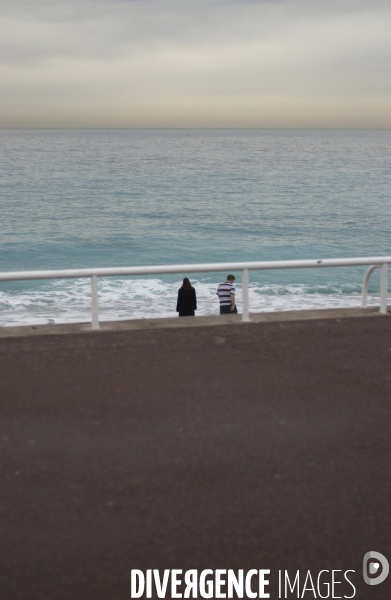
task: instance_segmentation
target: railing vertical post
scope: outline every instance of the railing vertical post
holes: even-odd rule
[[[381,267],[381,275],[380,298],[380,313],[387,313],[387,289],[388,285],[387,278],[387,263],[383,263]]]
[[[367,306],[367,302],[368,286],[371,275],[375,269],[379,268],[381,266],[379,265],[373,265],[368,268],[363,281],[362,292],[362,308],[366,308]]]
[[[98,289],[97,276],[92,274],[91,279],[91,298],[92,320],[92,329],[99,329],[99,318],[98,295]]]
[[[242,274],[242,322],[246,322],[250,321],[249,310],[249,274],[248,269],[243,269]]]

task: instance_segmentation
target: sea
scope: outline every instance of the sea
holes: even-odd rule
[[[30,129],[0,129],[0,272],[98,267],[139,266],[248,261],[339,258],[391,255],[391,130],[185,129]],[[366,267],[250,271],[250,312],[360,306],[362,282]],[[102,321],[175,316],[177,290],[187,274],[197,291],[198,315],[218,314],[217,285],[228,273],[188,273],[162,276],[99,278],[99,308]],[[90,321],[90,281],[86,278],[44,281],[0,282],[0,326]],[[372,275],[369,290],[369,305],[379,304],[379,270]],[[238,307],[241,311],[240,273],[236,273]]]

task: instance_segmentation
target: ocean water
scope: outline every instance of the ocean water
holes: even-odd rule
[[[0,271],[127,266],[228,261],[278,260],[390,255],[391,191],[391,130],[118,130],[0,130]],[[250,311],[263,311],[352,306],[359,306],[362,281],[366,268],[337,268],[250,272]],[[55,281],[0,283],[0,325],[85,321],[90,319],[90,289],[88,280],[59,280]],[[99,279],[100,314],[103,320],[175,316],[176,293],[184,274],[159,277]],[[197,289],[199,315],[218,313],[216,286],[227,274],[197,274],[189,277]],[[369,304],[379,303],[379,272],[371,276]],[[237,280],[239,311],[241,306],[240,273]]]

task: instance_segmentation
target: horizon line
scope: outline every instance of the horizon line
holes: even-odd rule
[[[136,127],[128,126],[0,126],[0,130],[302,130],[313,131],[317,130],[328,131],[386,131],[391,130],[391,126],[379,127],[303,127],[256,127],[227,127],[217,126],[213,127],[209,126],[191,127],[177,126],[179,127],[157,126],[141,126]]]

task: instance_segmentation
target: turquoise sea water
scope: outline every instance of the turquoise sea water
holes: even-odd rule
[[[390,232],[391,214],[391,131],[291,130],[0,130],[0,198],[1,214],[0,271],[258,260],[277,260],[365,256],[391,254]],[[251,272],[251,310],[283,310],[299,308],[358,305],[365,268]],[[89,281],[88,280],[0,284],[0,325],[88,320],[90,314]],[[104,319],[175,315],[176,292],[182,276],[104,279],[100,281],[100,309]],[[224,274],[198,274],[192,278],[199,296],[199,314],[212,314],[218,310],[214,289]],[[379,274],[374,274],[370,289],[372,303],[378,302]]]

